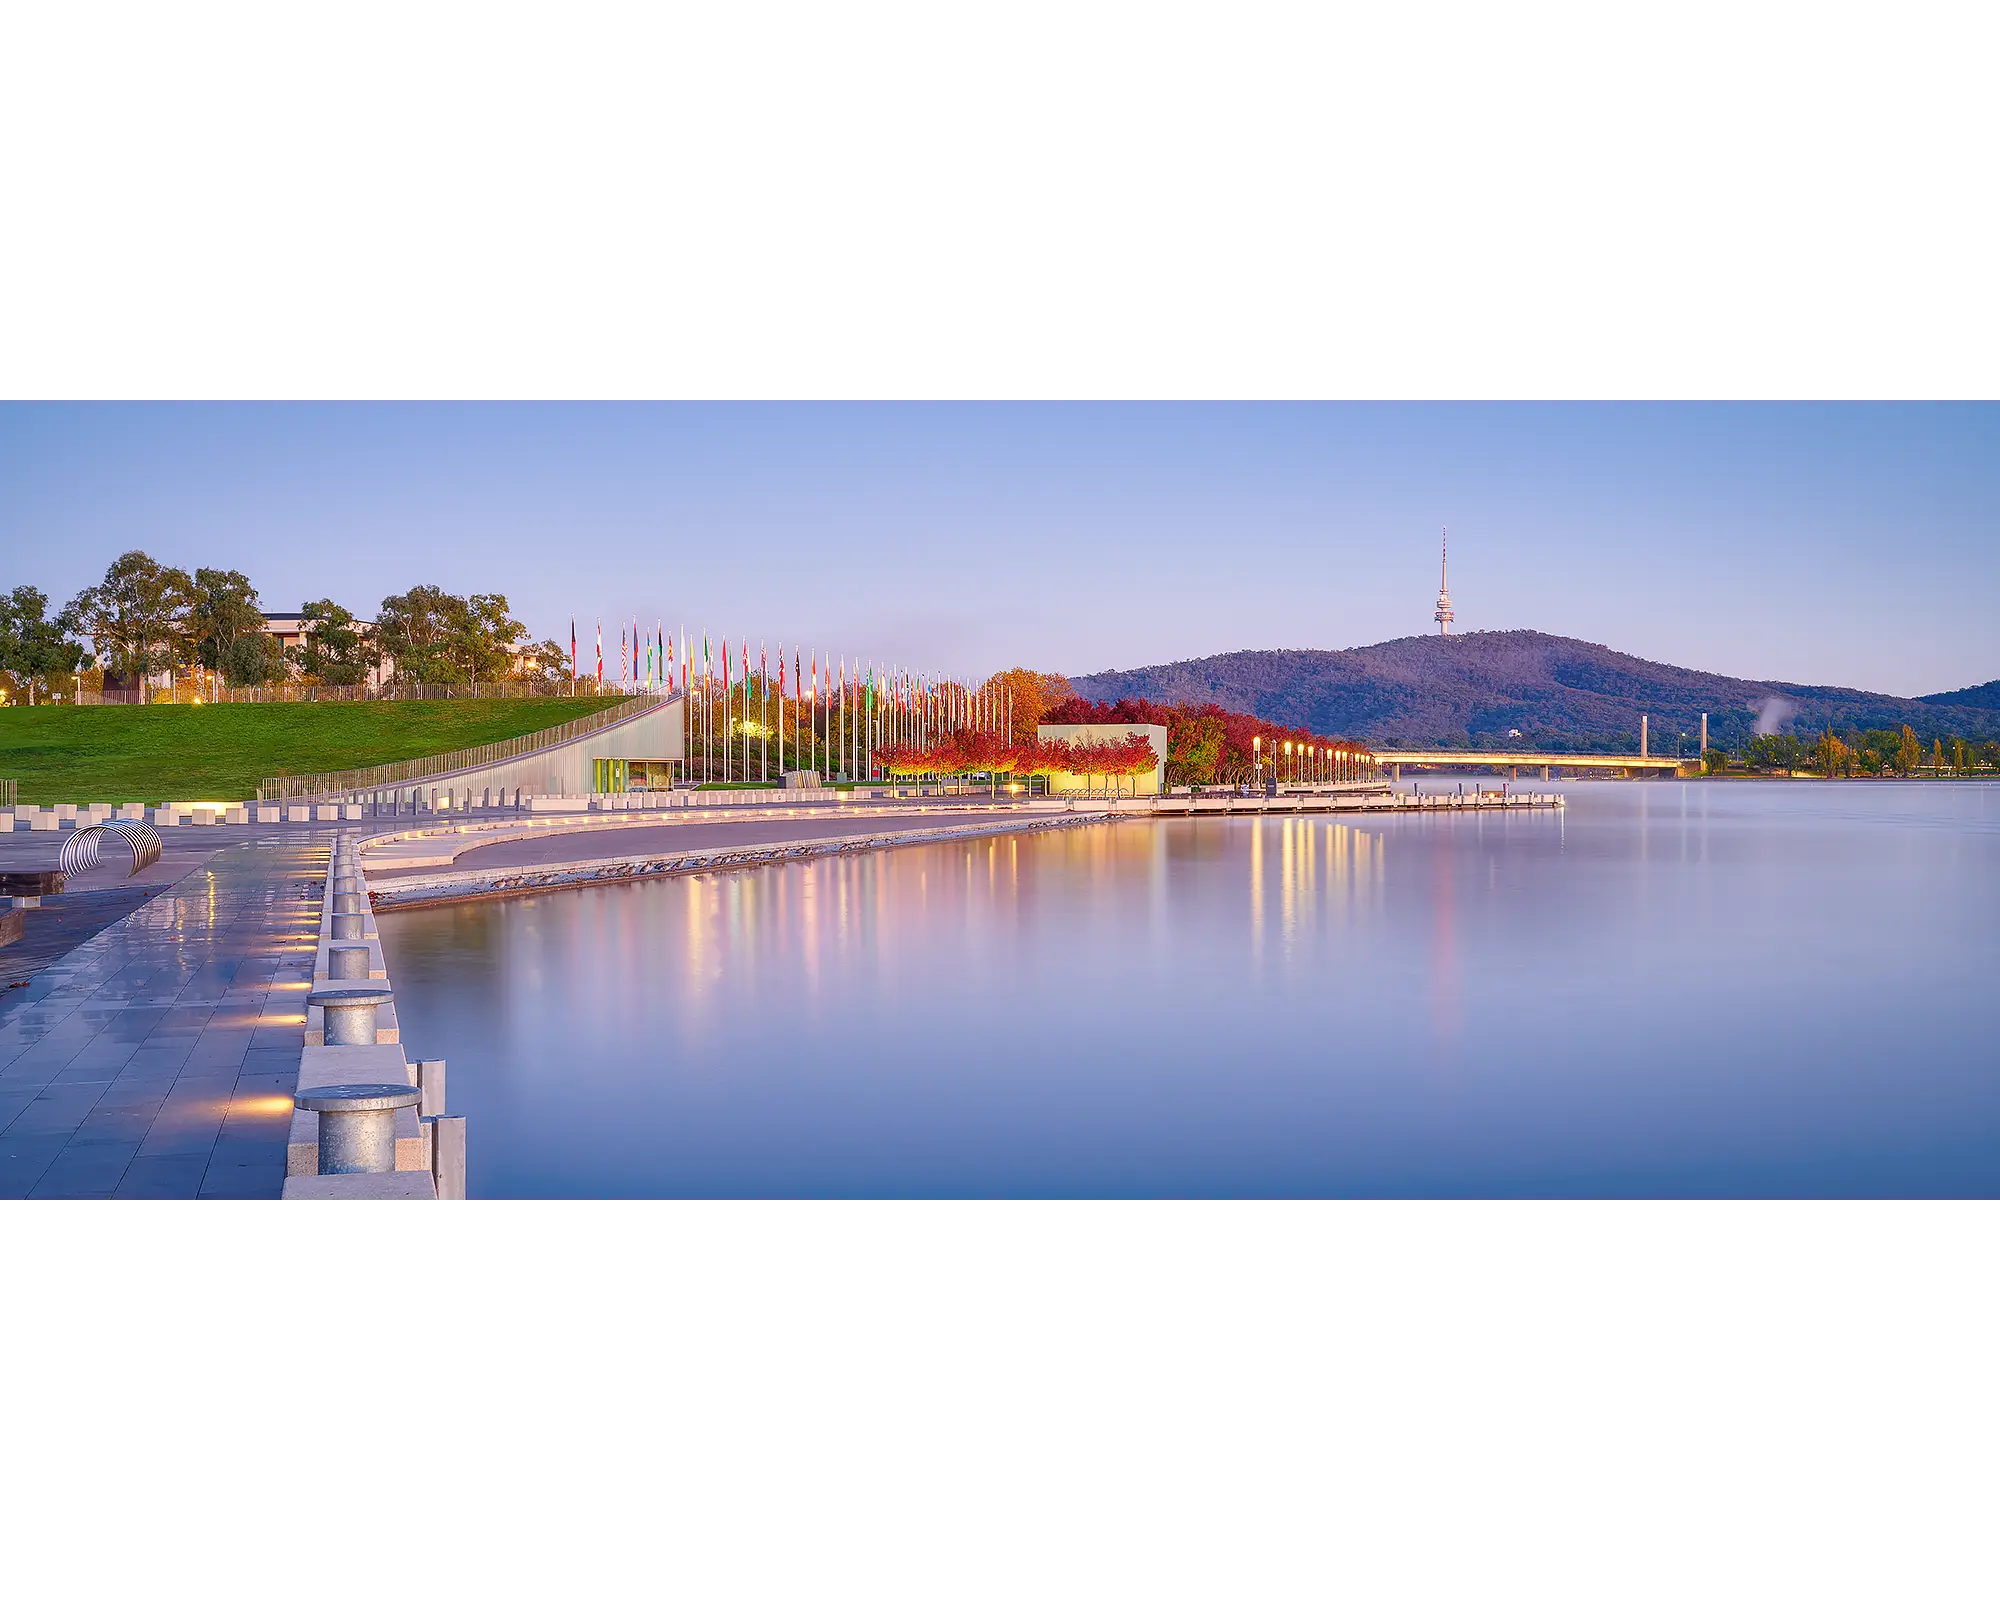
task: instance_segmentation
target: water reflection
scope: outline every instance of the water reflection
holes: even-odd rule
[[[496,1195],[1993,1193],[2000,1182],[2000,1093],[1994,1044],[1976,1016],[1999,943],[2000,808],[1994,787],[1576,784],[1568,815],[1205,819],[965,841],[775,868],[387,916],[381,923],[406,1041],[452,1059],[453,1108],[473,1116],[473,1190]]]

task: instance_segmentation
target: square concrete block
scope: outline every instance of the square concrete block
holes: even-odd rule
[[[285,1200],[435,1200],[437,1196],[430,1171],[422,1170],[377,1174],[359,1174],[332,1176],[287,1176],[282,1193]]]
[[[151,819],[156,827],[178,826],[180,822],[180,813],[168,807],[161,807],[154,810]]]
[[[340,820],[341,807],[337,804],[321,804],[314,808],[316,813],[316,820],[323,821],[335,821]]]
[[[188,813],[188,820],[191,825],[213,825],[217,820],[217,813],[207,808],[195,808]]]
[[[276,805],[260,805],[255,808],[255,820],[260,823],[279,823],[282,819],[282,808]]]
[[[134,802],[121,805],[117,810],[117,816],[122,820],[145,820],[146,809],[143,804]]]
[[[292,805],[285,808],[286,812],[285,820],[289,822],[307,822],[311,820],[311,807],[306,805]]]
[[[298,1083],[301,1090],[341,1084],[368,1083],[406,1083],[416,1088],[414,1073],[399,1044],[379,1044],[372,1046],[344,1046],[306,1045],[301,1051]]]
[[[358,803],[344,803],[340,808],[342,820],[361,820],[364,815],[364,807]]]
[[[57,831],[59,826],[59,820],[53,812],[39,812],[29,822],[29,831]]]
[[[74,821],[77,815],[78,807],[73,804],[57,804],[51,808],[58,819]]]
[[[240,825],[249,823],[250,817],[249,808],[242,806],[236,806],[228,809],[224,814],[224,819],[227,823]]]
[[[0,832],[12,833],[15,827],[15,817],[10,813],[0,815]]]

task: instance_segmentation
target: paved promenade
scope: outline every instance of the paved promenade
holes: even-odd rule
[[[179,880],[161,887],[156,876],[175,869],[165,861],[133,884],[151,896],[125,919],[101,930],[0,999],[0,1198],[118,1198],[276,1197],[281,1193],[324,869],[333,829],[280,831],[218,848],[212,833],[179,846]]]
[[[162,830],[163,858],[138,875],[128,875],[130,860],[121,850],[106,851],[104,864],[71,880],[63,893],[45,898],[40,907],[27,914],[23,939],[0,947],[0,1015],[35,973],[178,882],[217,853],[222,842],[213,828]],[[56,868],[64,833],[30,834],[0,834],[0,870],[16,872]]]

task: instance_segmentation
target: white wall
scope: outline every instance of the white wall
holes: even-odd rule
[[[1120,743],[1135,733],[1144,735],[1153,746],[1158,761],[1154,770],[1134,778],[1116,779],[1085,777],[1064,773],[1049,775],[1048,786],[1050,793],[1075,792],[1092,786],[1118,788],[1125,792],[1143,795],[1160,793],[1167,750],[1168,731],[1164,726],[1152,724],[1085,724],[1081,725],[1038,725],[1037,736],[1041,741],[1058,740],[1074,744]]]
[[[684,700],[677,696],[652,710],[631,717],[589,735],[516,758],[401,785],[392,792],[406,799],[435,790],[523,789],[532,794],[590,794],[597,759],[680,760],[685,754],[683,743]]]

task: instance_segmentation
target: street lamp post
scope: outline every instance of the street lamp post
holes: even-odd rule
[[[1253,750],[1255,762],[1255,770],[1257,786],[1261,789],[1263,785],[1261,766],[1261,736],[1254,736],[1253,741]]]

